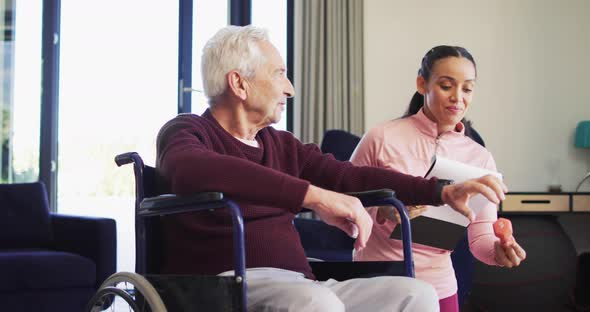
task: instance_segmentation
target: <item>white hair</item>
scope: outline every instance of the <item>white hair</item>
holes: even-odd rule
[[[221,29],[206,43],[202,51],[201,70],[204,92],[206,96],[210,99],[223,93],[228,87],[226,76],[231,70],[236,70],[247,78],[253,78],[257,69],[265,60],[259,48],[258,43],[262,41],[269,41],[268,34],[266,29],[250,26],[228,26]]]

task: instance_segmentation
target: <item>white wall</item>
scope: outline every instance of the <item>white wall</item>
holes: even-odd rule
[[[429,0],[414,1],[406,0],[365,0],[365,116],[367,129],[381,121],[401,116],[415,90],[415,80],[422,56],[432,47],[441,44],[465,46],[473,55],[478,65],[478,80],[473,102],[467,116],[483,137],[511,191],[545,191],[548,184],[561,184],[564,191],[572,191],[590,167],[590,150],[573,148],[573,136],[578,120],[590,120],[590,0],[451,0],[447,1]],[[581,190],[590,190],[590,183],[586,183]]]

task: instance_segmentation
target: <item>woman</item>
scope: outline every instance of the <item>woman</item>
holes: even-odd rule
[[[355,164],[387,168],[422,177],[427,171],[434,155],[440,156],[490,170],[496,170],[495,162],[489,151],[469,138],[465,133],[469,131],[469,123],[465,121],[464,116],[471,102],[476,81],[476,64],[470,53],[465,48],[449,46],[438,46],[428,51],[423,59],[416,82],[417,90],[403,118],[385,122],[371,129],[362,139],[350,160]],[[496,207],[491,201],[475,218],[468,227],[469,247],[475,257],[486,264],[510,267],[518,266],[526,256],[524,250],[515,242],[504,245],[494,235],[492,225],[497,220]],[[413,251],[416,273],[416,277],[432,284],[438,292],[441,311],[458,311],[457,285],[450,256],[451,251],[413,243]],[[389,207],[371,208],[371,215],[375,221],[372,234],[365,249],[354,254],[355,261],[402,260],[403,256],[402,242],[388,237],[397,224],[398,217],[394,215]],[[418,215],[426,208],[422,207],[409,207],[411,218]]]

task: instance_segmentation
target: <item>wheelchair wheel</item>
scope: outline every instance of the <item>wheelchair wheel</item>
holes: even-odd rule
[[[112,275],[104,282],[96,293],[87,304],[86,311],[90,312],[109,311],[128,311],[165,312],[167,311],[161,298],[153,286],[142,276],[138,274],[129,272],[119,272]]]

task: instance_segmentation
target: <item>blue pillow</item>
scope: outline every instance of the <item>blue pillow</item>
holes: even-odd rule
[[[0,249],[46,247],[51,243],[52,237],[48,207],[48,201],[45,186],[39,182],[34,183],[14,184],[0,184]]]

